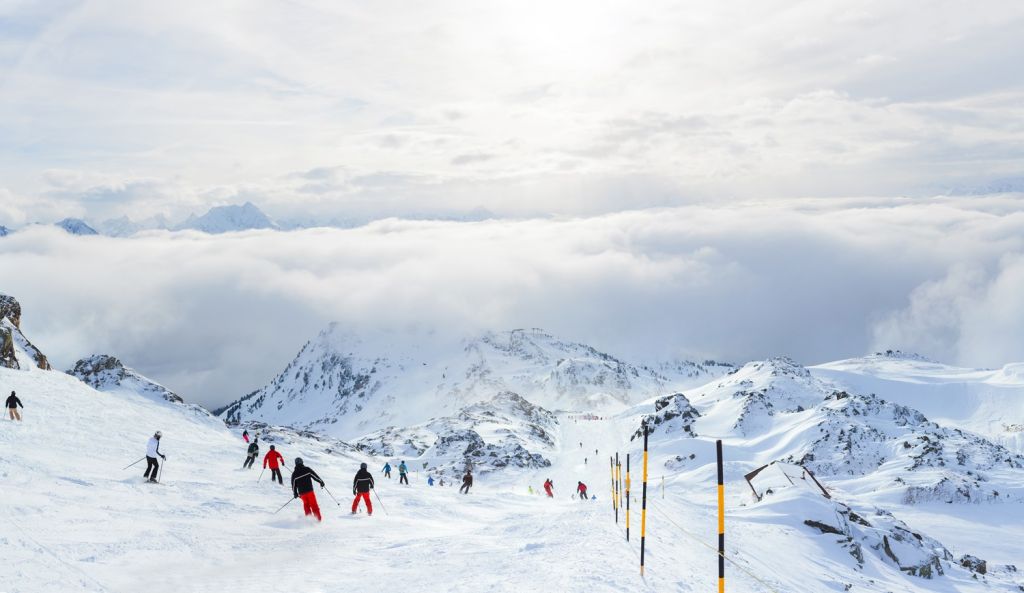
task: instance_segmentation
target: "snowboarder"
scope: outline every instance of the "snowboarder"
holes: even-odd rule
[[[404,461],[401,461],[399,467],[400,480],[400,484],[403,483],[409,486],[408,476],[407,478],[408,469]]]
[[[382,469],[383,472],[386,478],[390,479],[391,478],[391,474],[392,468],[388,462],[387,461],[385,465]]]
[[[272,472],[271,481],[277,480],[279,484],[283,485],[283,478],[278,464],[283,464],[284,460],[283,456],[275,450],[275,445],[270,445],[268,453],[265,456],[263,462],[263,468],[265,469],[269,466]]]
[[[245,443],[249,443],[250,441],[249,435],[247,431],[248,430],[243,430],[242,437]]]
[[[579,494],[580,500],[584,501],[588,500],[587,491],[587,486],[581,481],[578,482],[577,493]]]
[[[13,420],[21,421],[21,416],[16,407],[24,407],[20,399],[16,395],[15,391],[12,391],[10,396],[6,399],[6,406],[9,412],[10,419]]]
[[[428,486],[433,486],[434,484],[434,480],[432,476],[428,476],[428,482],[427,480]]]
[[[466,473],[463,477],[462,481],[462,485],[460,488],[460,493],[468,494],[469,490],[473,484],[473,478],[470,469],[466,469]]]
[[[553,498],[553,482],[548,478],[544,483],[544,489],[548,497]]]
[[[144,476],[149,482],[156,483],[158,475],[159,464],[157,460],[158,456],[163,459],[167,457],[159,451],[159,444],[163,434],[157,430],[154,435],[149,440],[147,444],[147,450],[146,454],[147,466]]]
[[[251,469],[254,463],[259,451],[258,442],[258,437],[255,437],[252,443],[249,444],[247,451],[247,455],[246,459],[243,463],[243,468]]]
[[[360,499],[362,499],[367,509],[367,514],[372,515],[373,509],[369,494],[369,491],[374,488],[374,481],[372,475],[368,472],[366,463],[362,463],[359,470],[355,475],[353,482],[353,492],[354,498],[351,509],[352,514],[356,513]]]
[[[314,470],[304,465],[301,458],[296,458],[294,462],[294,467],[291,478],[291,482],[294,498],[302,498],[304,514],[307,516],[314,515],[318,521],[322,521],[320,511],[312,484],[314,480],[320,483],[322,489],[325,485],[324,481],[318,476]]]

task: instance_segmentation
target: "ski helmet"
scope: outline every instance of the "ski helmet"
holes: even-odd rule
[[[274,445],[270,445],[269,449],[272,451],[275,450],[275,446]]]
[[[162,437],[162,435],[161,431],[156,431],[154,435],[154,437],[158,439]]]
[[[295,464],[296,466],[300,466],[303,465],[303,460],[300,458],[295,458]]]
[[[367,467],[367,463],[361,463],[361,469],[366,470],[368,466]]]

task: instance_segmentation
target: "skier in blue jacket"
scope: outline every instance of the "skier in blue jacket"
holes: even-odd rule
[[[386,478],[390,479],[391,477],[391,471],[392,469],[389,463],[386,462],[386,463],[382,469],[383,472]]]
[[[400,482],[405,484],[409,486],[408,476],[407,478],[408,469],[404,461],[401,461],[399,466]]]

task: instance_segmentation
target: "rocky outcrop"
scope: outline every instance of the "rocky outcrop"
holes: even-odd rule
[[[480,474],[511,468],[541,468],[550,466],[551,462],[537,451],[553,450],[555,443],[554,433],[558,423],[554,414],[512,392],[502,392],[489,400],[466,406],[453,416],[436,418],[426,423],[401,429],[391,427],[371,433],[355,442],[355,446],[366,453],[393,459],[404,459],[413,467],[420,468],[437,475],[455,479],[468,467]]]
[[[50,365],[46,356],[25,337],[20,328],[22,310],[20,304],[14,297],[7,295],[0,295],[0,366],[13,369],[20,369],[27,363],[43,370],[50,370]],[[19,360],[19,351],[23,356],[26,360]]]
[[[21,311],[20,303],[12,296],[0,294],[0,319],[8,318],[15,327],[20,329]]]
[[[700,413],[693,407],[687,397],[681,393],[677,393],[660,398],[655,401],[655,414],[646,415],[642,418],[640,427],[631,436],[631,440],[642,437],[645,427],[652,434],[658,430],[666,434],[679,433],[683,435],[692,437],[697,435],[693,429],[693,423],[700,417]]]
[[[158,383],[147,378],[131,368],[124,365],[118,358],[108,355],[94,355],[78,361],[67,373],[79,379],[99,391],[107,392],[125,390],[175,403],[183,403],[183,398]]]

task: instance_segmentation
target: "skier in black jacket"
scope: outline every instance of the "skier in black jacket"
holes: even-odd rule
[[[258,438],[257,436],[249,446],[247,450],[247,455],[246,459],[243,463],[243,468],[247,468],[251,469],[259,453]]]
[[[314,515],[320,522],[322,519],[313,486],[313,481],[319,482],[322,489],[325,485],[324,481],[319,477],[315,471],[304,465],[301,458],[296,458],[291,479],[294,497],[301,498],[305,515]]]
[[[374,488],[374,481],[372,476],[368,471],[366,463],[362,463],[360,468],[355,475],[353,482],[353,494],[355,497],[352,504],[351,513],[356,514],[360,499],[363,500],[366,506],[368,515],[372,515],[373,510],[371,500],[369,495],[369,491]]]
[[[468,494],[469,490],[473,484],[473,477],[470,469],[466,469],[466,473],[463,477],[462,481],[462,485],[460,488],[460,493]]]
[[[24,408],[23,404],[16,395],[15,391],[12,391],[10,396],[6,399],[6,406],[9,412],[10,418],[12,421],[16,420],[21,422],[21,417],[17,409],[18,406]]]

